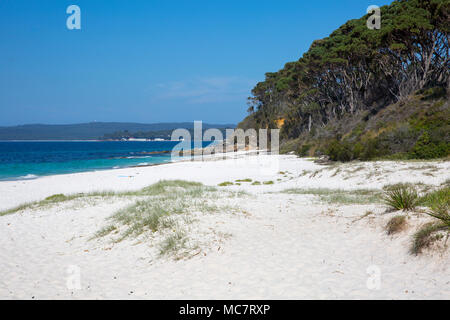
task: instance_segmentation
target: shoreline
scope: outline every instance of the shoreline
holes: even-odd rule
[[[25,173],[17,176],[7,176],[4,178],[0,178],[0,182],[5,181],[14,181],[31,180],[49,176],[57,175],[81,173],[86,172],[93,172],[107,170],[123,169],[128,168],[151,166],[176,162],[179,161],[187,161],[183,159],[186,153],[192,158],[198,157],[196,154],[201,151],[202,155],[207,151],[212,149],[216,142],[212,141],[210,145],[199,149],[184,150],[179,152],[180,156],[173,160],[172,155],[170,160],[164,159],[160,162],[153,163],[133,164],[119,166],[113,165],[101,168],[99,167],[88,167],[67,172],[63,171],[58,173],[51,172],[42,174],[38,174],[34,172]],[[158,155],[171,155],[172,150],[160,150],[156,151],[144,151],[138,153],[141,155],[149,156]],[[96,160],[130,159],[129,156],[122,156],[115,158],[105,158],[93,159]],[[67,140],[74,142],[103,142],[103,140]],[[34,140],[35,141],[28,140],[28,142],[44,142],[46,141]],[[220,154],[229,153],[228,151],[217,153]],[[54,141],[46,140],[50,142],[57,142],[59,141]],[[158,142],[168,142],[166,141],[155,141]],[[10,141],[13,142],[21,142],[19,141]],[[64,143],[68,141],[60,141]],[[136,142],[135,140],[130,142]],[[148,142],[154,142],[153,140]]]

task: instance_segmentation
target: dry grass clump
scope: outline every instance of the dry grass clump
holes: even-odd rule
[[[391,235],[399,232],[405,229],[405,228],[407,224],[406,217],[401,215],[399,215],[390,219],[386,225],[385,229],[386,229],[388,235]]]

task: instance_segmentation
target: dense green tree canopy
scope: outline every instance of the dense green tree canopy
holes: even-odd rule
[[[366,23],[369,15],[347,22],[324,39],[314,41],[308,51],[297,61],[288,63],[278,72],[266,73],[265,81],[259,83],[255,86],[249,99],[251,123],[264,128],[276,127],[276,120],[280,118],[285,119],[282,133],[284,137],[294,138],[303,132],[312,130],[315,126],[323,126],[332,119],[361,110],[370,110],[374,112],[387,105],[402,99],[413,92],[424,88],[440,86],[449,88],[449,37],[450,21],[449,16],[450,0],[399,0],[381,8],[381,29],[369,29]]]

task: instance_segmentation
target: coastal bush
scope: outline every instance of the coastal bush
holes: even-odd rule
[[[332,161],[338,161],[347,162],[353,160],[354,158],[352,146],[348,141],[339,141],[335,138],[328,146],[327,150],[326,148],[326,153]]]
[[[304,144],[300,146],[297,151],[297,155],[301,157],[304,157],[309,155],[309,152],[311,148],[311,145],[309,144]]]
[[[431,141],[429,134],[426,130],[420,137],[412,149],[410,153],[410,157],[416,159],[429,159],[438,158],[446,156],[449,152],[449,144],[444,141],[437,143]]]
[[[417,91],[417,94],[422,95],[421,99],[424,100],[429,100],[438,99],[446,96],[446,89],[443,87],[430,87],[432,88],[428,88],[420,90]]]
[[[417,192],[414,187],[409,185],[400,184],[392,186],[386,188],[384,196],[384,202],[391,207],[397,210],[409,211],[413,210],[416,206],[418,202],[418,196]]]

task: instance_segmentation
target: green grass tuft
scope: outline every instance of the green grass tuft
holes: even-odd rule
[[[423,250],[428,247],[434,242],[442,238],[442,234],[435,234],[439,231],[444,230],[449,227],[444,225],[430,222],[424,225],[414,234],[413,238],[413,242],[410,251],[411,253],[416,255],[420,254]]]
[[[414,210],[418,203],[418,196],[417,192],[414,187],[407,185],[401,184],[394,185],[386,188],[384,196],[384,203],[397,210],[410,211]]]

